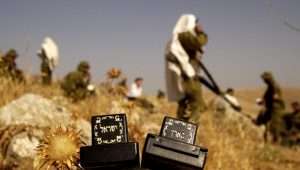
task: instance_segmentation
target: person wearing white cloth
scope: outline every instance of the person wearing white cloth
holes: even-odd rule
[[[230,101],[230,103],[231,103],[239,110],[241,110],[241,106],[238,100],[235,96],[235,94],[234,89],[230,88],[229,87],[226,91],[225,96],[226,99]]]
[[[59,52],[58,47],[54,40],[52,38],[48,37],[47,36],[44,40],[44,41],[41,46],[41,49],[39,50],[37,55],[38,55],[42,62],[41,63],[41,74],[42,82],[44,85],[48,85],[52,83],[52,74],[54,70],[54,69],[58,64],[59,56]]]
[[[135,102],[137,105],[146,109],[150,111],[149,112],[153,113],[154,105],[149,101],[142,97],[143,90],[142,86],[143,82],[143,78],[139,77],[137,78],[136,78],[134,82],[131,86],[129,90],[129,92],[127,96],[128,100],[131,101]]]
[[[141,78],[136,78],[134,82],[131,86],[129,91],[128,98],[138,98],[142,96],[143,89],[142,87],[143,79]]]
[[[165,56],[166,64],[166,77],[167,93],[169,101],[176,101],[178,105],[177,115],[179,119],[188,120],[197,123],[200,117],[200,113],[206,111],[206,105],[203,98],[201,84],[199,80],[200,70],[200,61],[204,52],[203,48],[207,42],[207,36],[204,32],[201,26],[194,15],[188,14],[180,17],[173,31],[173,35],[171,41],[167,45]]]

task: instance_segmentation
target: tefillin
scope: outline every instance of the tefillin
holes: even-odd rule
[[[165,117],[159,135],[149,134],[147,136],[143,151],[142,162],[140,167],[139,147],[137,142],[128,142],[128,135],[126,115],[124,114],[117,114],[113,115],[95,116],[91,119],[92,124],[92,146],[80,147],[80,163],[84,170],[203,170],[205,165],[208,151],[207,149],[195,145],[197,129],[197,125],[180,120],[168,117]]]
[[[146,140],[143,152],[142,163],[142,167],[153,170],[203,170],[204,168],[208,151],[207,149],[195,145],[197,129],[197,125],[172,118],[168,117],[165,117],[161,128],[160,135],[148,134]]]
[[[86,170],[132,170],[140,167],[139,150],[138,143],[134,142],[129,142],[128,138],[127,119],[125,114],[114,114],[116,115],[93,116],[91,120],[92,128],[92,146],[86,146],[80,148],[80,163],[82,167]]]

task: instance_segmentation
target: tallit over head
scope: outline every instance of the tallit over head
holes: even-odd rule
[[[174,28],[173,33],[174,36],[179,34],[180,33],[189,31],[193,32],[195,31],[193,31],[196,25],[196,20],[197,20],[195,16],[191,14],[185,14],[181,16],[178,20]]]
[[[181,65],[183,70],[188,77],[193,77],[197,74],[196,73],[192,66],[189,62],[189,57],[188,55],[182,46],[178,38],[178,35],[181,33],[189,31],[190,32],[194,34],[195,34],[194,27],[195,29],[196,24],[196,20],[197,20],[195,16],[191,14],[184,14],[186,15],[182,15],[177,22],[173,30],[173,35],[170,50],[175,57],[176,55],[177,60],[179,61]],[[181,74],[181,73],[180,69],[171,64],[170,67],[170,69],[174,71],[179,77]]]
[[[183,98],[184,96],[184,90],[182,86],[182,72],[184,72],[186,76],[193,77],[196,75],[196,72],[192,66],[189,62],[189,57],[188,55],[182,46],[179,40],[178,35],[181,33],[189,31],[193,34],[195,34],[194,27],[195,29],[196,23],[196,18],[194,15],[188,14],[186,15],[182,15],[178,20],[174,28],[172,33],[172,37],[171,41],[167,44],[166,53],[166,58],[168,58],[168,56],[172,56],[176,58],[179,63],[176,63],[166,60],[166,79],[167,91],[168,99],[171,101],[177,101]]]
[[[57,45],[53,39],[49,37],[46,37],[44,40],[44,41],[41,46],[42,50],[44,50],[46,56],[49,62],[51,70],[52,70],[58,65],[59,57],[59,50]]]

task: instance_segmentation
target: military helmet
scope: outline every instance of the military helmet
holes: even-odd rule
[[[90,67],[89,63],[86,61],[81,61],[79,64],[77,69],[80,71],[84,71],[89,69]]]
[[[262,79],[269,80],[273,79],[273,76],[271,72],[267,71],[265,72],[261,75]]]
[[[6,53],[5,57],[8,59],[16,59],[18,55],[15,49],[11,49]]]

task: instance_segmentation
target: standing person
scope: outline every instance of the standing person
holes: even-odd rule
[[[259,115],[257,120],[258,124],[265,124],[267,128],[267,131],[271,132],[273,142],[281,142],[281,137],[284,133],[285,128],[284,123],[284,118],[283,120],[285,105],[282,96],[281,90],[279,85],[278,84],[275,80],[271,72],[264,72],[261,76],[262,79],[267,86],[267,89],[264,94],[262,104],[263,102],[264,108],[264,112],[263,112]]]
[[[91,95],[94,90],[94,89],[89,88],[93,85],[90,85],[91,76],[90,73],[90,67],[87,61],[81,61],[79,65],[77,66],[77,70],[69,73],[70,74],[67,74],[62,83],[61,86],[64,91],[66,96],[71,98],[74,102],[84,99],[90,95]]]
[[[40,66],[41,73],[42,83],[45,85],[50,85],[52,82],[52,70],[50,66],[50,63],[46,55],[44,50],[41,50],[41,51],[38,55],[42,61],[41,64],[41,68]]]
[[[176,101],[178,104],[177,114],[178,118],[191,121],[196,123],[199,121],[200,113],[206,111],[206,105],[203,98],[202,93],[202,89],[200,81],[199,82],[200,61],[204,52],[203,49],[207,42],[207,36],[204,32],[201,26],[194,15],[182,15],[179,19],[173,31],[173,36],[171,40],[167,45],[165,57],[166,61],[166,75],[167,93],[169,101]]]
[[[52,74],[55,67],[57,66],[59,58],[59,53],[57,44],[56,44],[52,38],[48,37],[46,37],[42,45],[41,49],[38,53],[38,55],[41,60],[41,68],[40,66],[42,82],[45,85],[50,85],[52,82]]]

